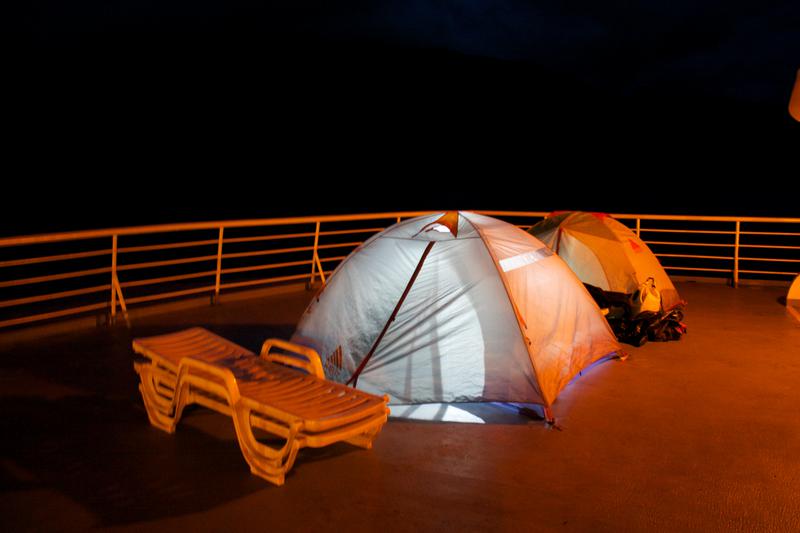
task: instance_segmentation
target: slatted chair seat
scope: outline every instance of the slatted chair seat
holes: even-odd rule
[[[193,328],[165,335],[134,339],[133,349],[148,361],[133,364],[141,379],[140,389],[151,423],[168,432],[173,433],[186,404],[200,404],[232,417],[243,454],[250,465],[252,472],[278,485],[282,484],[300,448],[325,446],[341,440],[368,449],[388,417],[387,397],[381,398],[347,386],[325,380],[319,356],[312,349],[272,338],[265,342],[260,356],[202,328]],[[253,426],[286,439],[286,444],[278,451],[257,441],[252,432]],[[289,354],[277,354],[272,349],[277,347]]]

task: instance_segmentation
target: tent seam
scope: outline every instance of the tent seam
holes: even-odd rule
[[[465,220],[473,227],[480,237],[482,243],[489,254],[501,280],[514,315],[516,319],[523,343],[527,352],[536,383],[540,390],[537,391],[545,405],[549,406],[542,392],[537,369],[530,348],[531,345],[525,331],[528,327],[523,327],[522,320],[513,298],[505,276],[499,266],[497,258],[488,245],[485,237],[483,233],[468,217],[464,216]]]

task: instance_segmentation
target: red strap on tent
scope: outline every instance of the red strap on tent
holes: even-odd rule
[[[400,308],[410,291],[414,283],[420,272],[425,260],[436,241],[430,241],[423,253],[406,287],[388,320],[368,353],[364,358],[356,370],[346,383],[348,385],[353,384],[353,387],[356,387],[358,378],[368,362],[373,355],[392,322],[394,321]]]

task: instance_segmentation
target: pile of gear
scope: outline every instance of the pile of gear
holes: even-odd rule
[[[609,324],[620,342],[640,347],[648,341],[664,341],[679,340],[688,330],[683,322],[683,304],[678,304],[665,311],[662,307],[662,300],[653,278],[648,278],[634,293],[629,294],[604,290],[589,284],[583,283],[605,315]]]

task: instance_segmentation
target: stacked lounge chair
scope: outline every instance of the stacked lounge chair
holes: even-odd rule
[[[134,339],[133,349],[145,358],[133,365],[141,380],[140,389],[151,424],[170,433],[174,432],[184,408],[191,404],[199,404],[230,416],[233,420],[241,450],[253,473],[277,485],[283,485],[286,474],[292,467],[299,449],[306,447],[322,447],[342,440],[368,450],[388,417],[388,397],[378,397],[350,387],[325,380],[320,358],[314,350],[278,339],[269,339],[264,343],[260,356],[202,328],[194,328],[165,335]],[[283,447],[275,448],[258,441],[253,432],[254,427],[285,439]]]

